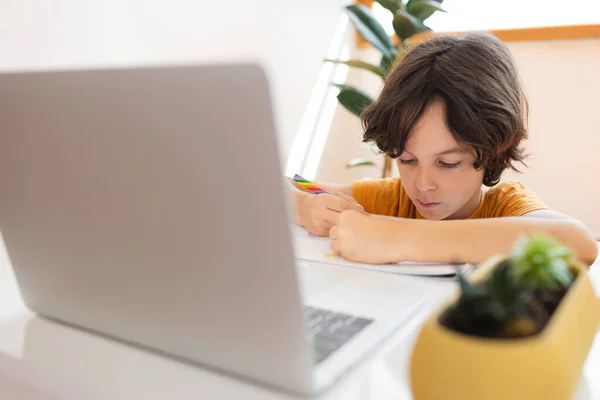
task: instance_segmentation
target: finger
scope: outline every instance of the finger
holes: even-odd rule
[[[329,227],[331,227],[339,224],[340,218],[340,213],[336,211],[333,211],[328,209],[324,211],[323,217],[323,221],[329,224]]]
[[[321,221],[315,226],[316,234],[319,236],[325,237],[329,236],[329,232],[333,224],[325,219],[321,219]]]
[[[365,211],[363,207],[359,205],[361,207],[358,209],[354,209],[352,210],[361,213],[359,214],[368,215],[372,215],[370,214],[369,213]]]
[[[321,227],[317,228],[312,232],[311,233],[316,236],[323,237],[328,237],[329,235],[329,228],[324,227]]]
[[[330,246],[331,250],[338,254],[340,254],[340,249],[338,240],[332,240]]]
[[[324,203],[324,206],[329,210],[337,212],[342,212],[345,208],[346,201],[340,198],[333,195],[328,195]]]
[[[333,211],[341,212],[347,210],[354,210],[359,212],[363,212],[365,210],[357,203],[352,203],[341,198],[331,195],[326,200],[325,207]]]
[[[361,205],[354,199],[350,197],[351,200],[347,200],[347,204],[345,206],[345,210],[353,210],[362,213],[364,213],[364,209],[362,205]]]
[[[354,204],[358,204],[357,200],[353,197],[346,194],[342,192],[337,192],[331,192],[331,194],[335,195],[335,196]]]
[[[333,226],[329,231],[329,236],[332,240],[336,240],[338,237],[338,229],[340,229],[336,226]]]

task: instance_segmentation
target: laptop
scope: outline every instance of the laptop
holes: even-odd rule
[[[276,390],[303,396],[319,395],[364,361],[428,301],[425,283],[417,278],[302,262],[295,259],[286,190],[278,147],[268,79],[260,64],[162,66],[89,70],[8,72],[0,74],[0,192],[0,228],[26,305],[38,315]]]

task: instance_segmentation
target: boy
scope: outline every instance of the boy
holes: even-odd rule
[[[548,209],[540,199],[517,182],[498,184],[503,171],[523,162],[524,156],[520,143],[527,137],[526,126],[528,107],[511,54],[506,46],[491,34],[475,33],[462,36],[440,36],[417,45],[389,75],[377,100],[361,115],[365,141],[374,141],[380,150],[396,160],[400,178],[360,181],[345,185],[315,182],[333,195],[313,195],[292,186],[297,222],[313,234],[330,237],[332,249],[349,260],[371,263],[386,263],[402,261],[481,262],[495,254],[507,252],[520,236],[539,232],[553,236],[573,249],[577,258],[591,265],[596,258],[598,247],[590,231],[579,221]],[[486,192],[482,191],[482,185],[491,188]]]

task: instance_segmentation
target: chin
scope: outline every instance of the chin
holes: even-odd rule
[[[425,210],[419,209],[419,213],[428,220],[437,221],[443,220],[449,217],[450,215],[451,214],[442,213],[431,210]]]

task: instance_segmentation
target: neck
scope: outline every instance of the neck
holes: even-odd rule
[[[482,196],[482,191],[481,189],[473,195],[471,199],[469,199],[465,205],[455,213],[448,217],[447,220],[458,219],[467,219],[476,211],[480,204]]]

